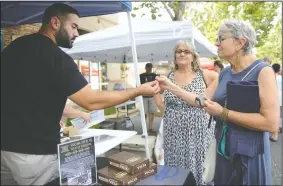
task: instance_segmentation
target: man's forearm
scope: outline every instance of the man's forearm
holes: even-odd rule
[[[63,116],[70,118],[72,118],[81,117],[82,113],[82,111],[75,109],[72,107],[68,105],[66,105],[63,112]]]
[[[136,89],[121,90],[117,91],[103,91],[95,92],[95,93],[91,95],[91,110],[95,110],[100,109],[111,107],[117,105],[118,105],[127,101],[140,95],[140,92],[138,88],[134,88]]]

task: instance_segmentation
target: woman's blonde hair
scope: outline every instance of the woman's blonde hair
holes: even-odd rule
[[[175,45],[174,50],[173,48],[174,55],[174,59],[175,69],[178,69],[178,65],[176,63],[176,51],[178,47],[182,44],[185,44],[191,51],[193,56],[193,60],[191,66],[192,70],[196,72],[197,71],[201,68],[200,67],[199,55],[196,50],[194,45],[188,41],[186,40],[179,40]]]

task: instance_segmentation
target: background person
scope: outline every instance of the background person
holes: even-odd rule
[[[214,71],[218,73],[219,74],[224,68],[224,67],[223,63],[219,60],[215,60],[214,63]]]
[[[74,109],[74,108],[68,105],[65,105],[65,107],[63,111],[63,116],[69,118],[81,118],[83,119],[85,124],[87,124],[92,118],[91,119],[91,114],[87,112],[82,111],[78,109]],[[62,121],[60,121],[60,126],[62,127],[66,126],[64,122]]]
[[[281,72],[281,68],[280,64],[276,63],[272,65],[272,67],[274,71],[276,78],[278,93],[279,97],[280,111],[280,118],[282,118],[282,77],[280,73]],[[273,142],[276,142],[278,138],[279,129],[277,132],[273,133],[271,137],[270,136],[270,140]],[[280,122],[281,124],[283,123],[281,122]],[[281,128],[282,130],[282,125]]]
[[[143,96],[143,99],[144,111],[149,122],[149,134],[156,134],[157,132],[153,130],[154,115],[157,111],[157,107],[154,101],[154,100],[153,96]],[[151,63],[147,63],[145,66],[145,68],[146,72],[141,74],[140,75],[140,80],[141,84],[143,84],[147,82],[151,82],[155,80],[156,74],[152,72],[153,65]]]
[[[270,66],[272,63],[272,58],[268,56],[265,56],[263,60],[269,64]]]
[[[159,92],[159,84],[155,81],[144,84],[134,89],[118,91],[102,91],[98,92],[92,89],[77,67],[72,58],[57,46],[71,48],[76,37],[78,37],[78,26],[79,14],[75,9],[65,4],[59,3],[55,3],[47,8],[44,13],[42,21],[42,26],[38,33],[25,36],[16,39],[1,52],[1,108],[6,108],[1,110],[1,185],[8,185],[12,184],[19,185],[43,185],[58,177],[57,146],[60,142],[60,128],[59,123],[63,113],[67,98],[68,98],[78,105],[87,110],[96,110],[105,108],[120,104],[139,95],[152,95]],[[9,69],[13,69],[13,75],[12,77]]]

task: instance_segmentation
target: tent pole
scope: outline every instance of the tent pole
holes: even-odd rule
[[[191,42],[194,47],[195,47],[194,38],[194,26],[191,22],[192,26],[192,31]]]
[[[98,78],[99,90],[102,91],[102,87],[101,82],[102,84],[101,77],[102,77],[100,71],[101,73],[101,64],[102,63],[98,62]]]
[[[93,62],[89,61],[89,83],[92,88],[91,84],[92,85],[91,79],[92,75],[92,63]]]
[[[137,86],[140,86],[140,79],[139,74],[138,63],[136,47],[135,38],[132,26],[132,21],[130,12],[128,11],[127,13],[129,30],[129,34],[131,42],[132,48],[132,53],[134,65],[136,77],[136,80]],[[145,144],[146,156],[150,161],[151,159],[151,157],[149,153],[148,136],[146,122],[145,118],[144,107],[143,103],[142,96],[138,96],[137,98],[139,103],[140,103],[140,110],[141,122],[143,131],[143,135],[145,138]]]
[[[1,27],[1,52],[4,48],[4,31]]]

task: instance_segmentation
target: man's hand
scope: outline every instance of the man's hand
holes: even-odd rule
[[[88,124],[86,123],[90,122],[91,118],[92,120],[90,113],[84,112],[82,112],[80,117],[83,119],[85,124]]]
[[[61,128],[65,127],[67,125],[62,121],[61,120],[59,124]]]
[[[160,89],[158,81],[155,80],[155,81],[150,82],[142,84],[142,85],[137,88],[139,92],[140,95],[154,95],[158,93],[159,93]]]

